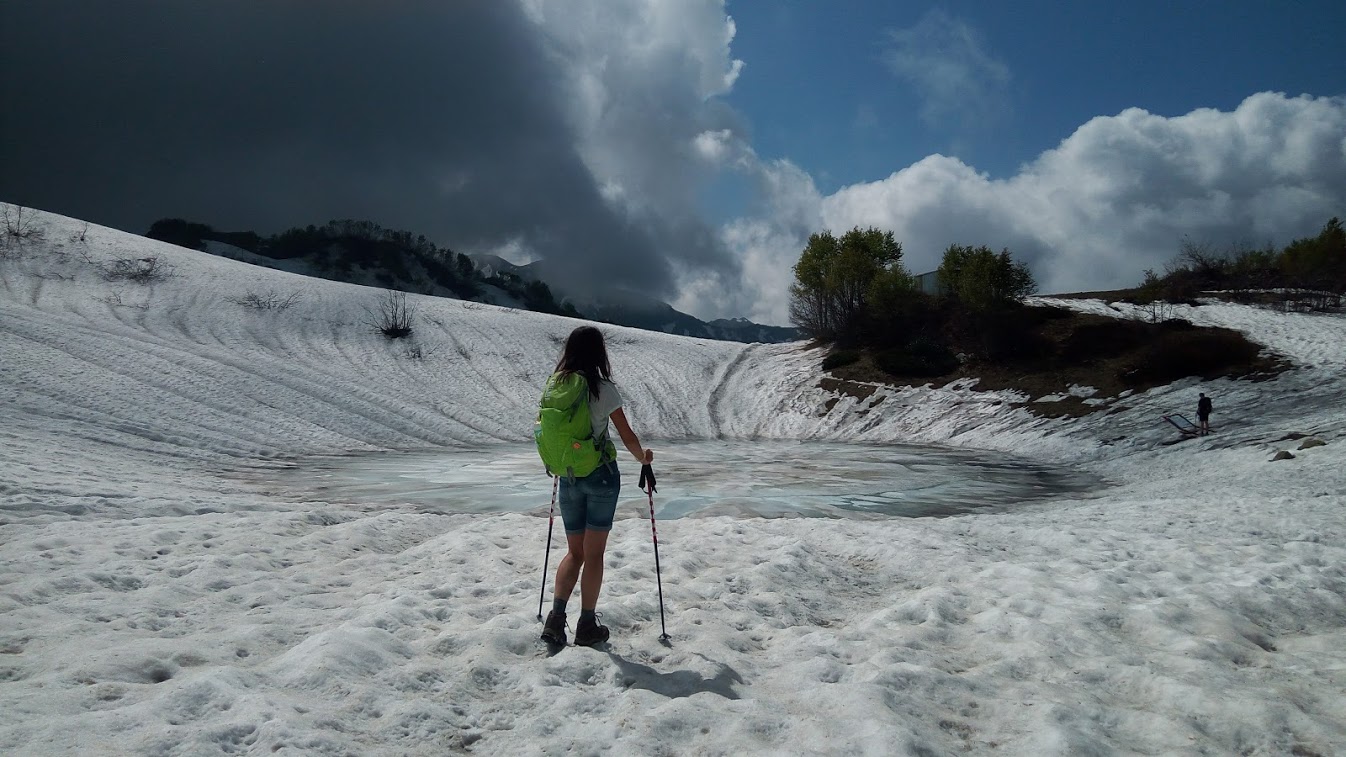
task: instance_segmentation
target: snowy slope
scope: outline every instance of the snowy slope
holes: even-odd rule
[[[574,320],[474,304],[413,296],[419,324],[413,341],[386,342],[363,322],[379,291],[268,270],[95,227],[79,242],[80,221],[44,215],[45,238],[10,244],[0,267],[0,745],[5,754],[390,754],[606,752],[616,754],[1170,753],[1331,754],[1346,749],[1346,421],[1342,413],[1346,320],[1212,304],[1184,316],[1242,330],[1299,366],[1272,382],[1185,382],[1105,403],[1118,412],[1077,419],[1040,420],[1010,405],[1011,395],[952,388],[880,389],[872,399],[834,398],[816,387],[818,357],[795,345],[739,345],[604,326],[633,424],[647,440],[766,437],[947,443],[1072,463],[1117,484],[1087,499],[1049,501],[1007,514],[892,521],[753,520],[716,517],[659,524],[670,647],[661,646],[649,536],[637,519],[620,521],[612,536],[601,610],[615,637],[608,652],[573,647],[552,658],[539,654],[535,616],[549,492],[541,479],[535,515],[448,515],[282,499],[230,472],[316,454],[483,445],[527,439],[537,392]],[[1217,435],[1172,446],[1158,414],[1193,407],[1197,388],[1215,396]],[[153,256],[173,265],[174,277],[151,285],[103,281],[98,265]],[[229,299],[264,291],[303,297],[285,312],[247,310]],[[1328,442],[1285,462],[1267,462],[1291,432]],[[1118,313],[1126,306],[1062,301],[1061,305]]]

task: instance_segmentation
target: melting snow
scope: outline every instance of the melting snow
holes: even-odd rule
[[[613,530],[601,609],[614,637],[609,649],[541,653],[536,616],[550,487],[540,476],[532,512],[441,514],[392,509],[377,503],[294,499],[229,474],[242,466],[288,466],[305,456],[527,442],[537,392],[573,320],[462,302],[412,297],[419,324],[411,343],[383,341],[363,321],[378,291],[263,269],[92,226],[44,215],[45,239],[26,241],[0,268],[0,750],[7,754],[389,754],[609,752],[615,754],[1167,753],[1330,754],[1346,750],[1346,477],[1343,401],[1346,320],[1339,315],[1284,314],[1225,304],[1177,308],[1182,318],[1241,330],[1298,366],[1268,383],[1186,380],[1116,400],[1109,414],[1042,420],[1013,405],[1017,395],[951,388],[880,389],[873,398],[833,397],[815,386],[820,355],[797,345],[737,345],[604,326],[632,422],[656,450],[669,440],[717,440],[749,449],[761,439],[925,443],[1007,452],[1108,479],[1116,485],[1094,498],[1063,497],[992,514],[876,521],[705,517],[660,523],[662,581],[671,646],[663,646],[650,538],[638,507]],[[1214,435],[1174,445],[1160,414],[1190,409],[1199,389],[1215,398]],[[149,286],[102,280],[97,262],[154,256],[173,265],[175,277]],[[303,297],[286,312],[252,311],[229,301],[262,290]],[[1109,315],[1138,316],[1124,304],[1067,300],[1058,304]],[[678,478],[667,476],[658,496],[677,497]],[[1301,451],[1296,433],[1328,442]],[[1295,460],[1266,462],[1279,449],[1295,449]]]

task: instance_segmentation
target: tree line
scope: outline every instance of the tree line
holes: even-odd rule
[[[1023,340],[1015,337],[1020,299],[1036,291],[1036,283],[1027,265],[1014,260],[1008,249],[996,252],[986,246],[951,245],[945,250],[932,287],[923,287],[902,263],[902,247],[891,231],[856,227],[838,237],[828,231],[812,234],[794,268],[795,280],[790,290],[791,322],[812,339],[834,343],[841,348],[872,348],[882,367],[890,373],[915,376],[942,375],[958,365],[958,351],[966,358],[996,359],[1004,349],[1012,350]]]
[[[1346,291],[1346,232],[1339,218],[1333,216],[1317,235],[1294,240],[1280,249],[1269,245],[1260,248],[1234,245],[1220,252],[1207,245],[1185,239],[1176,258],[1168,264],[1162,274],[1148,269],[1134,299],[1143,303],[1189,301],[1202,292],[1225,292],[1233,299],[1255,301],[1269,295],[1281,302],[1297,303],[1302,307],[1313,309],[1339,304]]]
[[[1187,241],[1162,275],[1147,270],[1142,285],[1110,294],[1152,308],[1149,322],[1085,322],[1060,308],[1025,305],[1021,300],[1038,289],[1031,271],[1008,250],[950,244],[932,278],[914,276],[903,266],[902,247],[890,231],[856,227],[839,236],[826,231],[811,235],[794,269],[795,279],[790,289],[791,320],[807,336],[833,346],[822,366],[828,371],[861,361],[861,374],[871,365],[891,376],[911,379],[950,376],[969,363],[999,370],[1005,377],[1056,373],[1103,365],[1127,386],[1191,375],[1223,375],[1232,370],[1256,371],[1258,348],[1232,332],[1199,328],[1173,318],[1175,302],[1197,303],[1197,295],[1305,309],[1340,307],[1346,288],[1346,232],[1338,218],[1333,218],[1314,236],[1295,240],[1281,248],[1232,248],[1223,254]]]

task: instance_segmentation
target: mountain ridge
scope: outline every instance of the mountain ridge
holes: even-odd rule
[[[741,343],[782,343],[802,338],[795,328],[757,324],[743,318],[702,320],[639,293],[620,290],[603,299],[583,298],[552,289],[542,260],[520,265],[493,254],[460,254],[407,232],[386,229],[367,221],[333,221],[321,227],[296,227],[266,239],[252,231],[228,232],[180,219],[163,219],[154,223],[145,237],[256,265],[320,278],[580,318],[672,334]]]
[[[577,296],[554,286],[554,290],[563,303],[568,303],[595,320],[678,335],[748,343],[778,343],[801,340],[802,336],[796,328],[759,324],[742,317],[716,319],[705,321],[673,308],[670,304],[627,290],[615,290],[603,299]],[[525,281],[546,281],[545,261],[516,264],[494,254],[468,254],[477,269],[494,276],[504,274],[516,276]]]

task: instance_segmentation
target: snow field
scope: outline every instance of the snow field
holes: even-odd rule
[[[147,288],[102,282],[67,240],[80,223],[50,215],[45,239],[0,267],[0,747],[7,754],[391,754],[605,752],[615,754],[1157,754],[1329,754],[1346,749],[1346,480],[1341,405],[1346,319],[1211,305],[1184,316],[1241,329],[1300,366],[1271,382],[1186,382],[1104,402],[1127,410],[1079,419],[1040,420],[1011,405],[1014,395],[953,388],[880,389],[883,403],[842,396],[829,413],[814,374],[818,356],[791,345],[743,347],[604,326],[633,423],[657,451],[660,438],[816,438],[939,443],[1007,451],[1080,466],[1116,484],[1089,497],[1053,500],[1002,514],[885,521],[690,519],[658,524],[670,647],[658,644],[659,612],[648,524],[627,517],[612,532],[601,611],[614,636],[608,651],[568,648],[551,658],[536,643],[548,491],[539,480],[539,513],[471,516],[323,502],[288,503],[229,471],[316,454],[488,444],[527,437],[537,390],[573,321],[452,301],[413,298],[424,321],[415,338],[423,358],[367,332],[361,309],[377,292],[253,267],[91,227],[87,254],[93,258],[163,256],[178,276]],[[1198,388],[1216,398],[1215,435],[1169,447],[1157,415],[1193,406]],[[304,290],[304,300],[286,313],[256,313],[224,301],[250,289]],[[1329,444],[1300,452],[1289,433],[1313,434]],[[1275,449],[1293,449],[1296,460],[1266,462]]]

